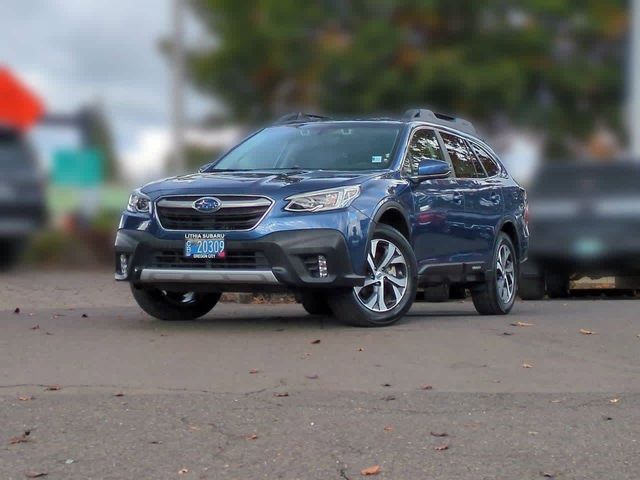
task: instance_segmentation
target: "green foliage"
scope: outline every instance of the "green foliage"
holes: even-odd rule
[[[449,112],[462,112],[488,124],[502,117],[517,123],[549,132],[552,137],[561,131],[579,138],[586,136],[596,122],[602,121],[619,128],[623,91],[625,38],[627,29],[625,1],[584,0],[571,2],[552,0],[526,0],[515,2],[500,0],[403,0],[355,1],[327,0],[193,0],[192,7],[212,36],[215,46],[191,52],[189,65],[191,81],[201,90],[225,101],[233,118],[243,121],[262,121],[291,110],[316,110],[340,114],[398,112],[410,106],[431,106]]]

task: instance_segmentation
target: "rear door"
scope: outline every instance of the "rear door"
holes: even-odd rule
[[[503,207],[500,184],[494,182],[494,179],[489,179],[472,146],[466,139],[452,133],[440,131],[440,134],[452,163],[460,186],[464,193],[465,199],[464,218],[464,248],[458,253],[458,261],[466,263],[484,263],[492,252],[495,235],[495,229],[502,215]]]
[[[474,189],[473,202],[470,202],[469,209],[477,217],[477,226],[479,230],[477,250],[479,255],[490,259],[493,254],[493,251],[496,235],[504,214],[505,206],[503,187],[504,177],[500,175],[501,170],[497,163],[483,146],[472,140],[466,140],[475,158],[475,166],[478,174],[474,183]]]

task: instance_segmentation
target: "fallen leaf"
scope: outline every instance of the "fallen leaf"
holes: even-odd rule
[[[619,403],[620,399],[618,398],[613,398],[608,401],[612,404],[616,404]]]
[[[88,315],[85,313],[84,312],[81,316],[81,318],[88,318]]]
[[[45,390],[48,391],[58,391],[62,389],[63,388],[59,385],[55,384],[53,385],[49,385],[45,387]]]
[[[65,464],[69,465],[75,463],[75,460],[73,459],[67,459],[66,461],[65,459]]]
[[[555,478],[555,474],[547,472],[540,472],[541,476],[545,477],[546,478]]]
[[[530,323],[518,321],[510,324],[511,326],[520,327],[527,327],[534,326],[534,324],[532,323]]]
[[[249,374],[255,374],[260,373],[260,370],[256,369],[251,369],[249,372]]]
[[[597,332],[591,331],[593,330],[584,329],[580,329],[579,332],[584,335],[592,335],[596,333]]]
[[[178,471],[179,476],[180,475],[183,475],[189,473],[189,470],[187,468],[183,468]]]
[[[289,393],[285,392],[276,392],[275,394],[274,392],[274,397],[288,397],[289,395]]]
[[[433,389],[432,385],[425,384],[420,387],[423,390],[431,390]]]
[[[14,314],[19,314],[20,312],[20,308],[18,307],[17,306],[14,310]]]
[[[396,400],[396,397],[393,395],[390,395],[383,397],[382,400],[387,401],[391,401]]]
[[[48,475],[48,472],[34,471],[29,471],[25,473],[25,476],[28,478],[40,478]]]
[[[13,437],[9,440],[9,444],[15,444],[26,443],[31,441],[30,434],[31,432],[28,430],[21,435],[16,437]]]
[[[448,433],[444,432],[432,432],[434,431],[430,432],[430,435],[436,437],[448,437]]]
[[[364,348],[362,347],[358,347],[357,350],[359,352],[363,352],[364,350]]]
[[[313,375],[306,375],[305,377],[308,379],[313,379],[311,380],[317,379],[320,377],[316,374],[311,374]]]
[[[46,335],[55,335],[53,333],[46,331],[48,332],[45,332]]]
[[[385,387],[389,387],[393,386],[389,383],[384,383],[382,384],[381,385],[381,386]]]
[[[18,397],[19,402],[20,401],[30,401],[34,399],[34,397],[30,395],[22,395]]]
[[[317,339],[313,340],[309,343],[314,344],[320,344],[321,342],[321,340],[320,339]]]
[[[395,429],[391,426],[385,426],[384,429],[384,431],[390,432],[394,430]]]
[[[120,392],[113,395],[115,397],[123,397],[124,395],[124,393]]]
[[[524,363],[522,365],[523,368],[533,368],[533,365],[532,364]]]
[[[382,470],[380,466],[379,465],[375,465],[361,470],[361,475],[366,476],[375,475],[379,474]]]
[[[434,449],[436,451],[442,451],[450,449],[448,444],[443,444],[441,445],[435,446]]]
[[[37,324],[29,328],[32,330],[36,330],[40,329],[40,328],[39,324]]]
[[[248,436],[245,438],[248,440],[254,440],[258,439],[258,435],[256,434],[252,434]]]
[[[511,332],[506,332],[506,331],[501,334],[505,336],[510,336],[514,334]]]

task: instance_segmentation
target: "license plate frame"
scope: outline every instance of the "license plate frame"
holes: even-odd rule
[[[224,258],[226,254],[225,248],[226,248],[225,234],[221,233],[185,233],[183,254],[185,258],[200,259],[209,259]]]

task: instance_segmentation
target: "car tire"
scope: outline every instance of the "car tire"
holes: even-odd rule
[[[332,312],[328,302],[326,293],[315,290],[305,290],[296,296],[298,300],[306,311],[311,315],[331,315]]]
[[[567,298],[570,292],[569,289],[570,283],[569,276],[565,274],[553,272],[546,275],[546,289],[547,295],[551,298],[556,299]]]
[[[519,297],[523,300],[540,300],[544,298],[545,292],[545,286],[544,277],[525,277],[521,275],[519,286]]]
[[[474,305],[478,313],[482,315],[503,315],[510,312],[514,304],[518,288],[518,260],[514,246],[509,236],[501,232],[498,237],[494,249],[491,267],[487,270],[485,282],[473,288],[471,292]]]
[[[218,302],[222,293],[182,292],[169,292],[155,288],[143,288],[132,285],[131,290],[134,298],[141,309],[151,316],[161,320],[170,321],[175,321],[192,320],[203,316],[209,312]]]
[[[363,286],[337,290],[328,296],[329,305],[337,318],[347,324],[360,327],[377,327],[388,326],[400,320],[410,308],[416,296],[417,282],[417,265],[413,249],[405,237],[395,229],[387,225],[381,224],[377,227],[367,248],[367,263],[366,267],[367,277]]]

